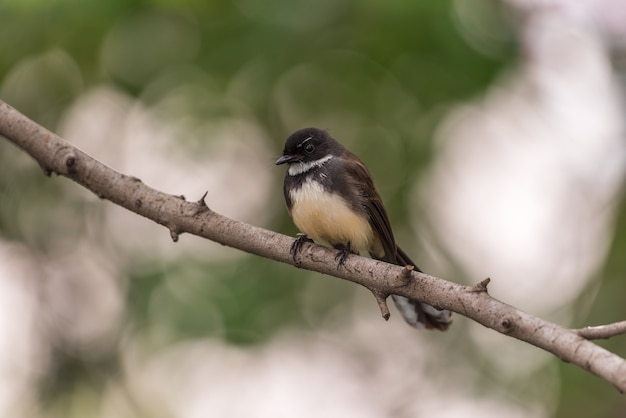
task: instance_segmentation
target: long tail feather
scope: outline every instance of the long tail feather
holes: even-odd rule
[[[392,299],[407,323],[416,328],[421,329],[436,329],[444,332],[452,322],[452,313],[448,310],[440,310],[428,304],[409,298],[392,294]],[[422,272],[410,259],[402,249],[397,248],[397,264],[402,265],[412,265],[417,271]]]

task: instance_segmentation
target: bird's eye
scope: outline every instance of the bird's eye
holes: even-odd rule
[[[315,149],[315,146],[312,144],[309,143],[305,145],[304,149],[307,154],[311,154]]]

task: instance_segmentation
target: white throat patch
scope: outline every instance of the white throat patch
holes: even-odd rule
[[[334,157],[330,154],[324,157],[314,161],[294,163],[289,166],[288,171],[289,176],[296,176],[305,173],[314,168],[321,166]]]

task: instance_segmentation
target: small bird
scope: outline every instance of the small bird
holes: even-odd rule
[[[304,128],[293,133],[286,140],[282,156],[276,161],[276,165],[288,164],[284,182],[284,195],[289,212],[295,224],[302,234],[294,243],[291,253],[295,256],[305,239],[311,240],[318,244],[340,250],[338,258],[340,266],[351,252],[401,266],[412,265],[417,271],[421,271],[396,244],[388,217],[371,175],[364,163],[325,131],[317,128]],[[446,330],[452,321],[451,311],[440,310],[419,301],[396,295],[391,296],[406,321],[415,328]]]

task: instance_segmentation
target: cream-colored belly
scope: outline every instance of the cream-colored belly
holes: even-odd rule
[[[337,194],[325,192],[319,183],[307,179],[300,189],[291,192],[290,196],[292,200],[291,215],[296,226],[304,233],[318,244],[328,246],[345,245],[349,242],[353,252],[366,256],[373,252],[378,254],[382,249],[379,240],[375,236],[367,218],[352,211],[344,199]]]

